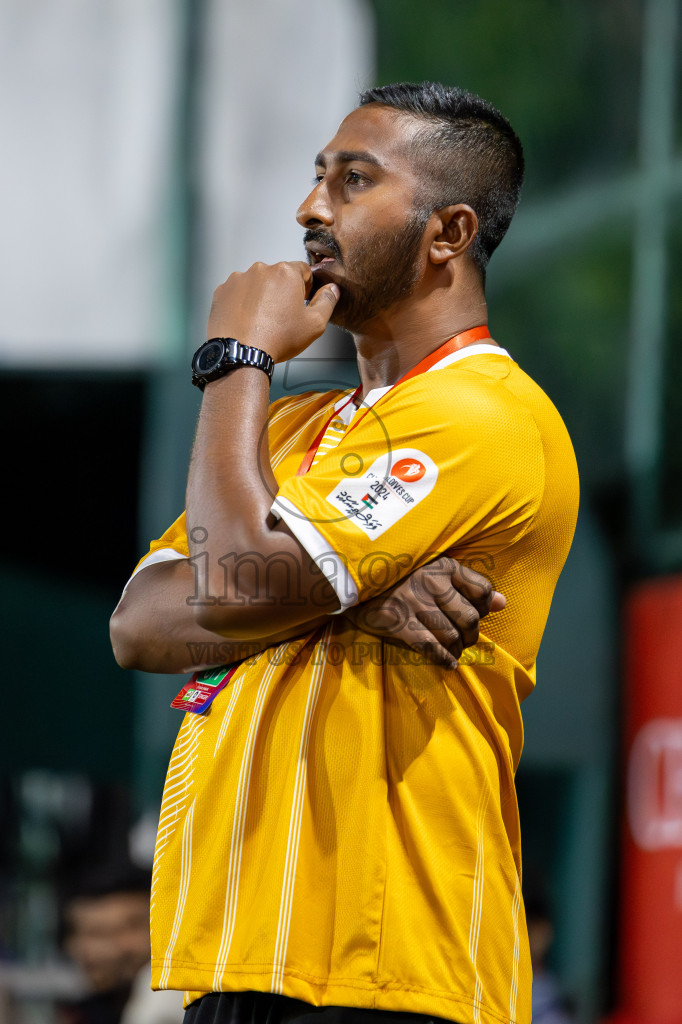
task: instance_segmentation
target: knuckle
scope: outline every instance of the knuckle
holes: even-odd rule
[[[461,642],[461,635],[460,630],[453,626],[451,626],[448,630],[443,632],[444,643],[448,648],[457,643]]]
[[[459,616],[459,623],[461,628],[466,631],[470,632],[478,629],[480,616],[476,609],[470,606],[463,609]]]
[[[457,657],[459,657],[464,649],[464,642],[462,638],[458,633],[453,640],[448,643],[447,647],[449,651]]]

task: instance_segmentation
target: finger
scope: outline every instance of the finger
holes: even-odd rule
[[[314,287],[314,278],[311,267],[305,261],[285,261],[278,265],[285,269],[287,274],[291,274],[292,270],[300,278],[303,289],[304,299],[308,300]]]
[[[478,641],[480,612],[453,586],[451,574],[457,563],[445,556],[424,567],[410,577],[410,586],[417,605],[413,613],[418,620],[424,621],[423,616],[435,616],[435,621],[441,621],[441,628],[454,631],[454,635],[450,635],[449,642],[456,645],[456,654],[460,654],[463,647],[471,646]]]
[[[453,564],[451,575],[452,584],[459,593],[475,607],[481,617],[485,616],[490,610],[494,592],[493,587],[489,580],[484,576],[467,566],[454,559],[449,559]]]
[[[325,302],[330,303],[331,308],[328,314],[330,316],[340,296],[340,288],[334,283],[330,283],[322,286],[316,290],[308,305],[309,310],[318,308],[324,309]]]
[[[411,616],[408,604],[393,594],[348,609],[346,613],[357,626],[367,632],[390,639],[398,635],[403,631]]]
[[[469,642],[466,642],[464,634],[453,623],[450,617],[441,611],[437,606],[427,610],[420,610],[416,616],[416,622],[411,625],[413,630],[419,626],[429,631],[437,642],[449,651],[453,657],[459,658],[465,646],[469,646],[476,642],[469,631]]]
[[[331,316],[340,296],[340,289],[335,283],[325,285],[318,289],[308,303],[308,312],[313,311],[317,313],[321,318],[323,326],[325,327]]]
[[[480,616],[477,608],[451,585],[446,594],[434,595],[434,599],[441,613],[446,616],[448,621],[456,630],[461,637],[463,647],[473,646],[478,640]]]
[[[308,263],[304,261],[287,261],[286,265],[300,273],[304,281],[311,281],[313,277],[312,269]]]
[[[454,569],[458,564],[453,559],[443,556],[421,567],[408,577],[407,582],[412,593],[419,602],[430,605],[436,594],[448,592],[453,587],[451,576]]]
[[[482,575],[448,556],[442,556],[418,570],[409,577],[409,585],[414,596],[422,604],[428,606],[434,601],[448,613],[454,612],[453,620],[461,631],[466,632],[465,647],[477,641],[479,620],[492,611],[502,610],[506,604],[506,597],[493,590],[491,583]],[[459,600],[454,600],[453,591],[459,595]]]
[[[442,644],[429,628],[412,619],[410,625],[393,639],[400,641],[409,648],[423,655],[431,664],[438,664],[450,669],[456,669],[458,665],[457,658],[449,649]]]

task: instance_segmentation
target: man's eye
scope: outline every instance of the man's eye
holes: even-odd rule
[[[314,186],[320,183],[322,180],[324,176],[322,173],[315,175],[310,183]]]
[[[364,175],[359,172],[355,171],[349,171],[346,177],[347,184],[361,184],[367,180]]]

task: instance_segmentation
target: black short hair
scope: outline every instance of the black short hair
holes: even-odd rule
[[[150,870],[139,868],[127,861],[117,861],[94,865],[85,870],[62,891],[58,930],[58,939],[60,946],[72,934],[74,926],[73,913],[74,906],[98,902],[109,897],[124,894],[142,895],[149,901],[152,875]]]
[[[113,895],[126,894],[141,894],[149,896],[151,887],[151,871],[124,861],[94,865],[81,874],[68,894],[71,899],[84,900],[97,900]]]
[[[367,90],[360,95],[360,105],[379,103],[423,119],[426,123],[413,139],[413,154],[425,177],[425,196],[416,198],[419,207],[430,207],[429,212],[456,203],[466,203],[475,210],[479,223],[478,234],[471,249],[471,255],[483,274],[491,255],[505,235],[518,204],[524,171],[523,149],[520,141],[510,124],[496,108],[478,96],[462,89],[431,82],[416,83],[396,83]]]

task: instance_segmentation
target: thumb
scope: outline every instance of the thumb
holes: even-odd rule
[[[337,284],[332,283],[320,287],[308,303],[308,310],[314,309],[321,315],[326,323],[331,316],[340,296],[340,290]]]

